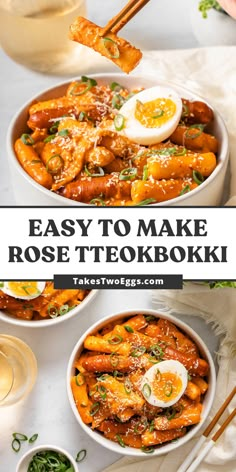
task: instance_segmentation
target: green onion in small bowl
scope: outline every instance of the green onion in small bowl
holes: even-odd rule
[[[18,463],[16,468],[16,472],[37,472],[42,470],[41,465],[43,463],[45,468],[43,470],[46,472],[78,472],[79,470],[75,458],[69,453],[62,448],[57,446],[51,445],[42,445],[30,449],[23,455]]]

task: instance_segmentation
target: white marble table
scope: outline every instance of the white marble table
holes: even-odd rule
[[[12,433],[16,431],[31,435],[38,432],[39,436],[36,444],[54,444],[63,447],[74,455],[81,449],[87,449],[87,459],[80,464],[80,472],[101,472],[108,465],[122,457],[105,449],[86,436],[76,420],[68,402],[65,385],[66,371],[68,360],[74,346],[81,334],[94,322],[99,318],[106,315],[128,309],[152,308],[150,292],[145,290],[110,290],[108,291],[100,291],[85,311],[70,320],[55,327],[38,329],[17,327],[0,322],[0,332],[17,336],[29,344],[35,353],[38,361],[38,377],[35,387],[24,403],[4,409],[0,407],[0,472],[15,472],[15,466],[21,455],[29,446],[24,444],[20,453],[14,453],[11,448]],[[188,322],[200,335],[207,344],[213,354],[217,349],[217,339],[212,332],[210,327],[204,321],[197,317],[188,317]],[[186,322],[186,316],[181,319]]]

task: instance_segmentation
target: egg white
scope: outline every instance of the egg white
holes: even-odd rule
[[[188,372],[182,363],[178,361],[174,360],[166,360],[153,365],[144,375],[142,380],[141,387],[142,392],[145,384],[149,385],[151,391],[150,396],[144,396],[147,402],[152,405],[158,407],[165,408],[169,407],[173,405],[180,399],[184,392],[187,386],[188,380]],[[155,382],[156,372],[158,369],[162,373],[166,372],[170,372],[176,375],[181,378],[182,382],[182,386],[181,390],[177,396],[171,400],[165,402],[155,396],[152,390],[152,383]]]
[[[46,282],[37,282],[36,287],[36,294],[32,294],[32,295],[26,293],[25,295],[17,295],[13,292],[9,286],[9,282],[6,281],[1,289],[1,291],[10,296],[16,299],[31,300],[40,296],[44,289],[46,284]],[[30,282],[27,284],[30,285]]]
[[[136,94],[127,101],[118,112],[125,118],[125,124],[122,133],[129,138],[133,142],[144,145],[150,145],[161,142],[169,137],[175,130],[180,120],[182,112],[182,102],[180,97],[173,89],[161,86],[157,86],[143,90]],[[135,117],[136,102],[138,100],[145,104],[147,102],[152,101],[159,98],[169,98],[175,103],[176,107],[175,115],[165,123],[159,126],[161,127],[148,128],[142,125]]]

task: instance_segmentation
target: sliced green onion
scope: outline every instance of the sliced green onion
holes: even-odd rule
[[[26,133],[25,133],[21,135],[21,141],[26,145],[32,146],[35,142],[33,138],[31,137],[32,136]]]
[[[106,380],[106,379],[108,376],[108,374],[103,374],[99,377],[97,377],[97,381],[102,381]]]
[[[162,377],[161,373],[159,369],[157,369],[155,375],[156,381],[160,382],[162,378]]]
[[[151,356],[148,358],[149,362],[150,362],[154,364],[156,364],[160,362],[160,360],[159,360],[155,357]]]
[[[146,165],[144,165],[143,169],[143,173],[142,180],[146,181],[148,178],[148,166]]]
[[[97,81],[95,79],[87,77],[88,76],[81,76],[81,82],[88,82],[90,83],[92,87],[97,85]]]
[[[143,355],[146,351],[146,350],[145,346],[139,346],[133,350],[130,354],[132,357],[139,357]]]
[[[75,381],[77,385],[78,386],[82,386],[85,382],[85,378],[83,374],[81,373],[77,374],[75,377]]]
[[[112,337],[108,339],[108,343],[112,345],[116,345],[121,343],[123,340],[122,336],[118,335],[112,335]]]
[[[84,169],[85,173],[90,177],[99,177],[104,176],[104,171],[102,167],[98,167],[98,171],[100,172],[96,173],[91,173],[85,164]]]
[[[117,114],[114,119],[114,124],[115,128],[117,131],[121,131],[124,127],[125,123],[125,119],[123,115],[121,114]]]
[[[87,113],[82,111],[79,113],[79,115],[78,120],[81,121],[82,121],[85,119],[83,118],[87,118]]]
[[[131,393],[132,389],[132,385],[129,379],[126,379],[124,383],[124,388],[126,393],[129,394]]]
[[[155,344],[150,347],[150,350],[153,355],[159,359],[162,359],[164,355],[164,351],[163,350],[159,344]]]
[[[142,391],[143,395],[147,398],[149,398],[151,394],[151,388],[149,384],[145,383],[143,387],[142,386]]]
[[[74,468],[68,458],[63,454],[59,453],[55,451],[40,451],[35,454],[32,458],[28,466],[27,471],[30,472],[45,472],[49,471],[62,472],[74,472]]]
[[[117,435],[115,436],[121,447],[125,448],[125,444],[123,440],[119,434],[115,434]]]
[[[46,170],[50,173],[55,173],[62,168],[64,164],[64,160],[61,156],[60,154],[56,154],[52,156],[48,159],[48,160],[46,164]],[[54,168],[51,167],[53,160],[56,162],[58,161],[58,165]]]
[[[183,151],[179,151],[175,152],[175,154],[174,155],[178,157],[178,156],[182,156],[186,155],[187,151],[187,150],[184,146],[182,150]]]
[[[183,108],[182,113],[182,118],[183,118],[189,115],[189,107],[184,103],[182,103],[182,110]]]
[[[113,372],[113,375],[115,378],[122,379],[124,378],[124,373],[120,372],[116,370]]]
[[[37,439],[38,438],[38,434],[37,433],[35,434],[30,437],[28,442],[30,443],[34,443]]]
[[[102,385],[98,387],[98,391],[102,399],[105,400],[107,395],[107,389],[103,386]]]
[[[143,206],[148,205],[152,203],[156,203],[156,200],[152,198],[147,199],[143,200],[135,205],[136,206]]]
[[[171,382],[169,381],[168,380],[165,384],[164,388],[163,386],[165,396],[170,397],[173,391],[173,387]]]
[[[190,192],[191,190],[190,186],[187,184],[181,191],[179,195],[180,196],[184,195],[186,193]]]
[[[190,126],[189,126],[187,130],[185,131],[184,136],[186,138],[190,139],[194,139],[198,137],[202,134],[205,127],[205,125],[203,124],[195,124]],[[189,132],[192,129],[198,129],[199,131],[193,134]]]
[[[90,78],[87,86],[88,87],[85,87],[82,91],[78,92],[76,92],[76,90],[80,84],[79,82],[76,82],[70,91],[70,95],[75,96],[80,96],[84,94],[89,91],[92,87],[93,86],[90,81]]]
[[[153,431],[155,427],[154,421],[153,419],[150,423],[149,428],[149,432],[153,432]]]
[[[154,119],[156,119],[162,117],[164,114],[164,110],[160,110],[162,109],[158,110],[157,109],[157,114],[151,117]]]
[[[62,305],[59,310],[59,315],[62,316],[68,313],[69,309],[70,308],[68,304],[64,304],[66,305]]]
[[[106,205],[103,199],[99,198],[95,198],[90,201],[91,204],[95,204],[95,206],[98,202],[100,205],[101,206],[106,206]]]
[[[121,171],[119,175],[119,180],[131,180],[135,179],[135,177],[137,173],[137,168],[132,167],[130,168],[126,168]]]
[[[105,48],[106,49],[108,53],[111,58],[115,58],[116,59],[120,57],[120,53],[119,48],[116,42],[112,39],[107,37],[102,37],[104,38],[101,38]]]
[[[154,448],[152,447],[142,446],[141,449],[141,451],[147,454],[150,454],[154,452]]]
[[[119,363],[119,359],[116,355],[116,353],[111,353],[110,356],[110,362],[113,367],[117,367],[117,366]]]
[[[52,134],[55,134],[57,132],[59,124],[60,124],[60,121],[55,121],[53,125],[51,125],[53,126],[49,128],[49,132]]]
[[[84,449],[80,450],[77,454],[76,459],[75,459],[77,463],[82,462],[85,458],[87,454],[87,453],[86,449]]]
[[[189,373],[187,375],[188,381],[191,381],[192,377]]]
[[[33,295],[38,295],[41,293],[36,287],[35,289],[32,285],[28,285],[26,286],[21,286],[22,290],[24,290],[27,295],[32,295],[28,290],[30,288],[34,288],[35,291],[34,291]]]
[[[21,447],[21,443],[20,440],[19,440],[15,438],[15,440],[14,438],[12,442],[11,446],[12,444],[12,448],[15,452],[19,452],[19,451]]]
[[[19,441],[27,441],[28,439],[28,438],[25,434],[19,433],[13,433],[12,435],[14,439],[17,439]]]
[[[100,407],[100,402],[96,402],[91,406],[90,411],[90,415],[93,416],[99,411]]]
[[[55,305],[49,304],[47,310],[48,315],[52,318],[56,318],[57,317],[59,312],[58,313],[58,309],[54,306]]]
[[[125,330],[130,333],[134,333],[134,331],[132,327],[128,325],[124,325]]]
[[[119,110],[121,108],[125,101],[124,97],[123,97],[119,94],[117,94],[112,97],[112,107]]]
[[[54,138],[55,140],[56,134],[51,134],[53,135],[46,136],[48,137],[44,139],[44,143],[46,143],[51,142]]]
[[[193,170],[193,180],[199,185],[201,185],[204,181],[204,176],[198,171]]]
[[[58,133],[59,136],[68,136],[69,134],[69,130],[67,129],[62,129],[64,130],[60,130]]]
[[[117,92],[123,89],[124,89],[124,87],[118,83],[114,82],[113,81],[110,85],[110,88],[112,91],[116,91]]]
[[[135,426],[134,431],[135,434],[142,434],[147,428],[148,424],[147,420],[143,422],[141,421]]]

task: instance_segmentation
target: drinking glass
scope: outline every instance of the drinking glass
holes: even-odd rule
[[[31,390],[35,382],[37,374],[37,362],[34,354],[28,345],[18,338],[8,335],[0,334],[0,407],[14,404],[26,397]]]
[[[86,16],[86,0],[0,0],[0,42],[2,47],[5,51],[13,60],[29,68],[37,70],[41,72],[54,73],[65,75],[75,72],[79,69],[81,63],[80,58],[80,53],[83,47],[68,39],[69,26],[77,16]]]

